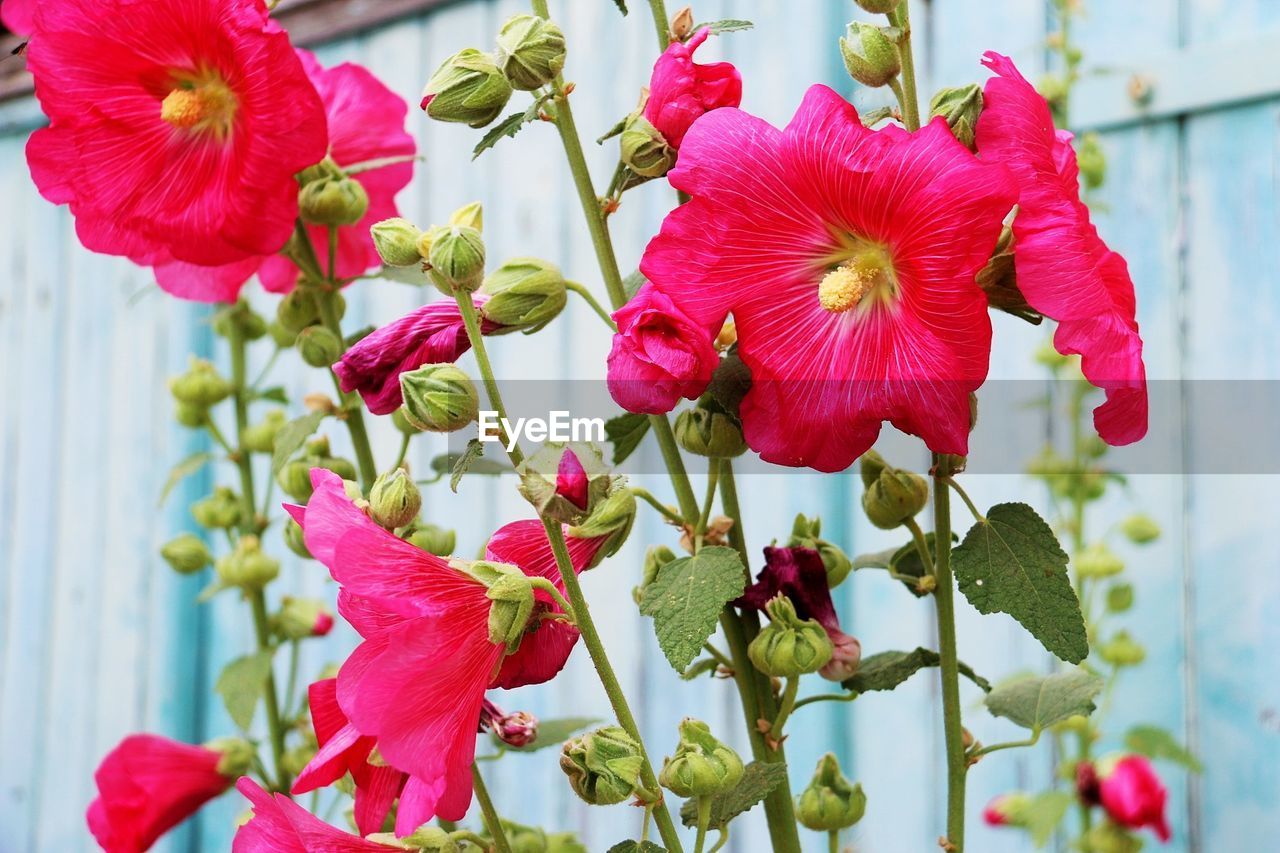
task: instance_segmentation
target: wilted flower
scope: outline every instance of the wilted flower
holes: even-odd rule
[[[686,42],[673,41],[655,64],[650,81],[648,98],[643,109],[644,118],[661,133],[670,147],[679,149],[690,126],[704,113],[722,107],[738,107],[742,97],[742,77],[732,64],[725,62],[699,64],[693,61],[693,54],[709,37],[711,29],[703,27]]]

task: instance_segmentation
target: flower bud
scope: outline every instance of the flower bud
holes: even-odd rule
[[[1133,606],[1135,594],[1133,585],[1126,583],[1119,583],[1109,586],[1106,595],[1106,608],[1109,613],[1121,613],[1127,611]]]
[[[863,508],[869,520],[876,526],[883,529],[893,529],[918,513],[927,505],[929,489],[926,479],[915,473],[886,466],[881,469],[878,477],[865,489],[862,500]]]
[[[846,68],[853,79],[872,88],[884,86],[897,76],[901,68],[901,61],[897,46],[881,28],[865,22],[855,21],[848,25],[845,37],[840,38],[840,48]]]
[[[684,6],[673,15],[670,22],[670,34],[673,39],[679,41],[685,41],[693,31],[695,20],[691,6]]]
[[[313,466],[312,462],[305,459],[297,459],[282,466],[276,476],[276,481],[283,491],[297,502],[304,504],[309,500],[313,492],[310,471]]]
[[[560,759],[560,766],[567,776],[575,793],[589,805],[610,805],[622,802],[635,792],[643,759],[640,745],[620,726],[609,726],[578,736],[564,744]]]
[[[825,629],[815,620],[800,620],[792,603],[782,594],[770,601],[766,606],[771,622],[763,628],[748,648],[748,656],[758,670],[772,677],[785,678],[818,671],[832,658],[833,648]]]
[[[472,228],[479,232],[483,232],[483,205],[477,201],[466,204],[451,213],[448,222],[449,226],[459,226]]]
[[[327,635],[333,627],[334,621],[333,616],[323,602],[317,599],[286,597],[282,599],[281,608],[272,621],[272,627],[276,634],[286,640],[299,640],[311,637],[319,637]]]
[[[213,494],[193,504],[191,508],[192,517],[205,529],[231,529],[241,522],[242,505],[236,494],[226,487],[217,487]]]
[[[662,545],[649,547],[646,553],[642,568],[642,579],[641,584],[633,589],[633,599],[637,605],[642,600],[645,589],[656,579],[658,573],[661,568],[677,559],[676,555],[669,547]]]
[[[660,131],[639,112],[635,112],[628,117],[620,137],[621,157],[623,164],[637,175],[648,178],[656,178],[665,175],[676,163],[676,151],[671,147]]]
[[[430,245],[428,256],[429,273],[437,288],[451,297],[456,291],[473,292],[481,286],[484,277],[485,247],[481,234],[478,230],[467,226],[434,227],[428,232]]]
[[[183,575],[194,574],[212,563],[212,557],[204,541],[192,533],[184,533],[166,543],[160,550],[161,555],[173,570]]]
[[[451,364],[430,364],[400,375],[400,384],[404,402],[403,409],[406,419],[417,428],[433,432],[451,432],[462,428],[477,419],[479,408],[478,392],[470,379],[462,370]]]
[[[296,347],[304,362],[310,366],[318,368],[329,367],[342,356],[342,343],[338,336],[324,326],[315,325],[305,328],[297,336]]]
[[[1124,563],[1106,544],[1098,543],[1087,548],[1075,558],[1074,565],[1076,572],[1080,577],[1097,578],[1111,577],[1121,573],[1124,569]]]
[[[875,14],[890,14],[897,8],[902,0],[855,0],[858,6],[868,12]]]
[[[247,535],[240,538],[234,551],[218,559],[215,566],[219,578],[225,586],[233,586],[248,590],[263,588],[278,576],[280,566],[279,562],[261,551],[258,536]]]
[[[382,844],[392,848],[400,848],[418,853],[461,853],[462,849],[446,830],[438,826],[424,825],[407,837],[399,838],[393,833],[378,833],[368,836],[366,840],[378,844]]]
[[[229,778],[236,778],[249,772],[256,754],[256,750],[252,744],[240,738],[232,737],[222,737],[203,743],[204,747],[221,754],[216,768],[219,774]]]
[[[800,823],[811,830],[831,832],[851,827],[860,821],[866,810],[866,797],[860,784],[855,785],[842,774],[836,757],[828,752],[819,759],[815,772],[807,788],[796,798],[795,807],[796,816]]]
[[[538,720],[533,714],[523,711],[518,711],[492,719],[493,733],[498,740],[512,747],[521,748],[528,746],[536,739],[538,731]]]
[[[366,191],[361,183],[349,177],[344,176],[313,181],[305,185],[299,193],[299,216],[307,224],[334,227],[356,225],[368,211],[369,199]]]
[[[423,524],[416,527],[406,540],[423,551],[438,556],[446,557],[452,555],[456,547],[456,532],[430,524]]]
[[[1121,531],[1128,539],[1136,544],[1147,544],[1159,538],[1161,530],[1157,522],[1149,516],[1142,514],[1136,514],[1128,517],[1121,522],[1120,527]]]
[[[173,396],[179,403],[198,408],[206,409],[228,398],[234,391],[233,384],[221,376],[210,362],[192,357],[188,372],[170,380],[169,386]]]
[[[611,486],[611,480],[600,452],[590,445],[575,443],[567,446],[551,444],[545,445],[523,462],[517,472],[521,479],[519,491],[534,507],[540,516],[567,524],[580,524],[599,503],[607,497]]]
[[[287,750],[281,757],[281,766],[292,778],[300,775],[319,750],[313,738],[308,737],[305,741]]]
[[[570,530],[570,535],[576,538],[593,538],[609,535],[609,539],[597,554],[593,566],[620,549],[629,534],[636,515],[636,499],[621,477],[613,477],[608,496],[597,504],[585,521]]]
[[[497,37],[496,63],[514,88],[523,91],[533,91],[551,82],[563,69],[566,57],[565,38],[560,28],[553,23],[536,15],[520,14],[511,18],[504,24]]]
[[[707,723],[687,717],[679,725],[680,739],[674,755],[666,760],[659,775],[659,783],[678,796],[686,798],[710,796],[730,790],[743,778],[744,765],[737,753],[712,735]]]
[[[1090,190],[1096,190],[1105,182],[1107,165],[1106,158],[1098,134],[1090,132],[1082,136],[1078,145],[1077,156],[1077,162],[1081,178],[1086,188]]]
[[[867,450],[859,459],[859,471],[864,487],[870,487],[879,477],[881,471],[890,466],[876,450]]]
[[[1115,667],[1135,666],[1143,662],[1146,655],[1145,648],[1133,638],[1127,631],[1121,630],[1099,648],[1099,653],[1103,660]]]
[[[314,294],[309,288],[298,287],[283,296],[277,307],[277,322],[286,330],[295,334],[320,320],[319,308]]]
[[[313,559],[313,556],[306,547],[303,528],[291,517],[283,527],[282,535],[286,545],[296,555],[305,559]]]
[[[534,591],[529,577],[518,567],[506,564],[483,561],[476,561],[465,566],[464,571],[486,587],[488,597],[491,602],[488,620],[488,634],[491,642],[506,644],[509,654],[515,651],[528,626],[534,608]]]
[[[844,581],[852,570],[852,562],[842,549],[827,540],[820,538],[821,522],[817,517],[811,520],[802,514],[798,514],[794,522],[791,536],[786,547],[802,547],[817,551],[821,558],[827,575],[828,587],[834,588]]]
[[[944,117],[957,140],[973,151],[975,144],[975,131],[978,118],[983,108],[982,90],[976,83],[961,87],[950,87],[940,90],[932,99],[930,105],[930,116],[935,117]]]
[[[466,48],[447,59],[430,78],[423,92],[421,106],[432,119],[449,122],[462,122],[476,128],[483,127],[496,119],[511,98],[512,87],[491,56],[473,48]]]
[[[378,222],[372,226],[370,233],[378,253],[384,264],[395,267],[405,267],[420,263],[423,259],[418,250],[418,242],[422,235],[422,230],[406,219],[396,217]]]
[[[204,426],[208,421],[208,408],[178,401],[175,405],[174,415],[176,422],[186,427],[195,428]]]
[[[534,258],[517,258],[508,261],[484,278],[480,291],[490,297],[480,308],[481,314],[487,319],[502,326],[504,331],[520,330],[531,333],[539,330],[561,313],[567,303],[567,290],[565,281],[559,269],[551,263]]]
[[[1017,827],[1026,826],[1032,803],[1031,799],[1027,794],[1020,792],[1014,792],[995,797],[988,804],[983,813],[984,822],[991,826],[1010,826]]]
[[[267,328],[265,320],[253,310],[243,298],[219,311],[213,319],[213,329],[220,337],[229,338],[235,334],[248,341],[258,340],[266,334]]]
[[[741,428],[736,419],[720,411],[700,405],[683,411],[678,415],[674,428],[674,434],[681,447],[692,454],[715,458],[733,458],[745,452],[746,445]]]
[[[335,473],[345,481],[353,481],[359,478],[355,464],[351,460],[339,457],[324,457],[315,461],[315,466]],[[355,487],[355,495],[352,499],[358,499],[363,496],[359,494],[359,488]]]
[[[246,428],[243,432],[241,438],[241,443],[245,450],[256,453],[272,453],[276,434],[288,422],[284,411],[277,409],[268,412],[262,421]]]
[[[1092,827],[1081,836],[1078,842],[1079,849],[1093,853],[1139,853],[1144,847],[1142,840],[1120,826],[1107,820]]]
[[[409,421],[404,413],[403,408],[397,408],[391,415],[391,420],[394,427],[401,433],[408,436],[417,435],[423,431]]]
[[[406,526],[416,518],[422,503],[421,495],[417,487],[403,468],[397,468],[392,473],[380,475],[375,481],[369,493],[370,515],[374,521],[383,527],[392,530]]]

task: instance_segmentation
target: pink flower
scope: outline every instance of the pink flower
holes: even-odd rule
[[[0,0],[0,21],[12,32],[19,35],[27,35],[33,32],[36,0]]]
[[[567,448],[563,451],[558,467],[556,482],[556,493],[563,497],[575,506],[582,510],[587,510],[589,501],[588,490],[589,483],[586,472],[578,456],[571,450]]]
[[[1089,209],[1080,201],[1077,162],[1067,132],[1055,132],[1049,106],[1006,56],[988,51],[982,63],[997,73],[984,88],[984,107],[975,133],[981,159],[1005,164],[1015,175],[1020,191],[1019,210],[1013,224],[1017,285],[1033,308],[1059,322],[1053,342],[1060,353],[1082,355],[1082,372],[1091,383],[1106,390],[1106,401],[1094,410],[1095,428],[1108,444],[1121,445],[1140,440],[1147,431],[1148,400],[1133,286],[1124,258],[1107,248],[1090,221]]]
[[[1011,793],[997,796],[990,801],[983,812],[983,818],[985,823],[990,826],[1024,826],[1026,822],[1026,812],[1029,802],[1027,795],[1022,793]]]
[[[644,118],[660,131],[672,148],[679,149],[687,132],[694,121],[707,112],[722,107],[738,107],[742,97],[742,79],[736,68],[730,63],[697,64],[693,60],[693,53],[710,35],[710,28],[702,28],[685,43],[673,41],[655,64],[650,81],[649,96],[644,108]]]
[[[861,657],[861,647],[858,640],[842,631],[830,592],[826,570],[818,552],[812,549],[800,547],[765,547],[766,564],[755,583],[746,589],[743,596],[735,602],[738,606],[763,611],[768,601],[782,593],[790,599],[800,619],[814,619],[822,625],[833,645],[833,658],[819,671],[823,678],[838,682],[850,678],[856,673]]]
[[[225,792],[234,781],[217,770],[223,754],[213,749],[181,743],[153,735],[135,734],[127,737],[104,758],[94,775],[99,794],[87,811],[87,821],[91,832],[106,853],[139,853],[148,849],[165,833],[192,815],[207,802]]]
[[[315,622],[312,629],[312,635],[318,637],[328,636],[334,624],[334,617],[329,613],[323,611],[317,614]]]
[[[369,411],[380,416],[394,412],[403,402],[399,381],[400,373],[414,370],[425,364],[452,362],[469,350],[470,346],[459,308],[454,300],[438,300],[417,309],[361,339],[332,367],[344,392],[359,391]],[[504,327],[481,318],[481,334],[492,334]],[[472,297],[478,310],[487,298],[477,293]]]
[[[785,131],[737,109],[716,109],[693,125],[669,181],[693,199],[670,213],[642,259],[641,272],[699,329],[717,328],[729,313],[734,314],[740,354],[754,383],[740,406],[746,442],[767,461],[831,471],[844,469],[875,442],[883,420],[920,437],[936,452],[965,454],[969,428],[969,393],[983,384],[988,368],[991,332],[986,300],[974,279],[991,254],[1016,194],[1006,169],[981,163],[954,138],[941,118],[914,134],[893,126],[875,132],[863,126],[854,108],[827,87],[813,85]]]
[[[253,817],[237,830],[232,845],[233,853],[371,853],[386,853],[391,847],[351,835],[324,822],[282,794],[270,794],[249,777],[243,777],[235,786],[249,800],[253,808]]]
[[[28,163],[39,190],[49,201],[70,205],[82,243],[94,251],[125,256],[147,266],[174,260],[205,265],[229,264],[276,252],[290,236],[298,208],[295,174],[325,156],[325,118],[320,100],[283,32],[268,16],[263,0],[191,0],[178,5],[160,0],[63,0],[38,4],[27,59],[49,127],[34,132],[27,146]]]
[[[1168,842],[1172,835],[1165,813],[1167,790],[1147,759],[1139,755],[1125,755],[1121,757],[1105,758],[1093,764],[1083,763],[1077,771],[1077,789],[1085,802],[1102,807],[1113,821],[1126,828],[1134,830],[1150,827],[1162,842]]]
[[[706,388],[720,359],[713,344],[722,322],[698,323],[688,318],[667,295],[652,285],[646,284],[627,304],[612,315],[619,327],[608,360],[608,388],[614,400],[627,411],[649,414],[668,413],[681,398],[696,399]]]

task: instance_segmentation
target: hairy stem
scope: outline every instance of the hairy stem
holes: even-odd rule
[[[658,40],[659,50],[664,52],[670,43],[670,22],[666,10],[664,0],[648,0]]]
[[[481,774],[477,765],[473,764],[471,769],[474,789],[477,800],[481,808],[483,822],[488,833],[493,842],[493,849],[500,853],[511,853],[511,849],[504,832],[499,816],[489,795]]]
[[[944,733],[947,763],[947,838],[957,853],[962,853],[964,845],[966,761],[959,693],[959,678],[954,603],[954,581],[950,563],[951,543],[950,491],[945,481],[951,475],[950,458],[936,453],[933,458],[934,476],[935,547],[934,574],[936,585],[934,596],[938,628]]]
[[[344,410],[345,420],[354,449],[362,487],[367,495],[377,476],[377,469],[363,417],[363,408],[354,395],[342,392],[335,373],[333,380]],[[336,291],[320,288],[315,293],[323,324],[342,342],[344,341],[336,301]],[[341,351],[347,350],[344,342]]]
[[[912,42],[912,35],[909,10],[910,0],[902,0],[894,12],[890,14],[890,21],[901,30],[899,49],[901,60],[900,84],[903,122],[907,130],[913,132],[919,129],[921,125]]]

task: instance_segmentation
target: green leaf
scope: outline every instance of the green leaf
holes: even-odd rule
[[[172,491],[183,479],[194,474],[210,462],[217,458],[215,453],[202,451],[191,454],[178,463],[172,468],[159,497],[158,505],[162,506]]]
[[[1127,749],[1154,759],[1170,761],[1197,773],[1202,772],[1203,766],[1196,756],[1190,752],[1167,730],[1151,725],[1136,725],[1128,730],[1124,739]]]
[[[1076,715],[1089,715],[1095,708],[1094,700],[1104,687],[1103,678],[1083,670],[1077,669],[1044,676],[1033,676],[1021,678],[996,686],[986,697],[985,702],[992,715],[1004,717],[1028,730],[1042,730]]]
[[[905,578],[901,582],[916,598],[922,598],[930,593],[919,588],[918,583],[928,572],[926,565],[913,541],[898,548],[890,558],[888,567],[890,571]],[[930,532],[925,534],[926,548],[932,553],[936,553],[936,533]]]
[[[536,737],[532,742],[522,747],[505,746],[509,751],[518,752],[534,752],[550,747],[559,747],[575,733],[591,726],[600,721],[596,718],[574,718],[540,719]]]
[[[601,136],[597,138],[596,143],[600,146],[609,139],[619,135],[623,132],[630,116],[625,116]]]
[[[503,138],[512,138],[527,124],[537,119],[540,115],[547,97],[541,97],[534,100],[532,104],[524,111],[510,115],[489,130],[475,147],[473,151],[473,161],[485,151],[493,147]]]
[[[612,418],[605,423],[605,432],[607,440],[614,446],[612,459],[613,465],[619,465],[628,458],[638,447],[650,428],[650,421],[647,415],[629,413]]]
[[[781,763],[765,763],[756,761],[747,765],[742,778],[735,787],[713,798],[709,825],[713,827],[723,826],[736,817],[748,811],[767,797],[787,776],[786,765]],[[697,825],[696,801],[690,798],[681,808],[680,817],[685,826],[692,827]]]
[[[434,457],[429,464],[438,479],[446,474],[455,474],[458,466],[473,451],[472,444],[479,444],[478,439],[472,439],[469,443],[467,449],[462,454],[454,453],[444,454]],[[486,459],[481,455],[477,455],[469,463],[464,473],[487,476],[496,476],[513,470],[504,462]]]
[[[643,274],[637,269],[625,277],[623,281],[624,289],[628,301],[630,301],[647,281]]]
[[[252,722],[257,703],[263,693],[272,665],[272,651],[263,651],[235,659],[225,666],[218,678],[214,690],[222,697],[230,717],[241,730],[248,730]]]
[[[271,471],[273,476],[277,474],[303,444],[317,429],[326,416],[325,412],[316,411],[306,414],[289,422],[278,431],[275,437]]]
[[[1067,558],[1049,526],[1026,504],[1008,503],[995,506],[988,513],[985,521],[977,523],[952,552],[952,566],[961,590],[976,609],[982,613],[1005,612],[1017,620],[1052,653],[1067,662],[1080,663],[1089,653],[1085,626],[1078,599],[1067,574]]]
[[[649,841],[638,841],[628,840],[619,843],[610,848],[608,853],[667,853],[666,849]],[[615,2],[620,2],[620,0],[615,0]]]
[[[654,581],[646,587],[640,606],[642,614],[652,617],[659,644],[671,665],[680,673],[687,668],[716,628],[719,615],[724,605],[742,595],[745,585],[744,567],[738,553],[732,548],[715,546],[703,549],[693,556],[677,559],[660,568]]]
[[[897,651],[881,652],[864,659],[855,675],[841,684],[853,693],[893,690],[921,669],[940,666],[940,657],[938,653],[921,646],[909,652]],[[966,664],[959,662],[959,672],[985,692],[991,691],[991,684],[985,679],[978,675]]]
[[[628,11],[625,0],[613,0],[614,4],[618,8],[622,15],[626,16],[628,13]]]
[[[281,386],[274,386],[266,388],[253,392],[253,399],[275,402],[282,404],[288,404],[289,400],[286,390]]]
[[[681,679],[687,681],[692,681],[703,675],[714,675],[718,669],[719,663],[715,658],[706,657],[697,660],[679,675]]]
[[[723,19],[714,21],[695,24],[692,32],[696,33],[704,27],[710,28],[712,34],[720,34],[729,32],[750,30],[755,26],[751,21],[739,19]]]
[[[1035,795],[1027,805],[1024,815],[1027,830],[1031,837],[1036,848],[1040,849],[1047,845],[1058,825],[1075,801],[1073,794],[1065,791],[1050,791]]]
[[[863,554],[853,558],[851,562],[854,570],[871,568],[876,569],[888,569],[892,558],[900,549],[896,548],[890,548],[882,551]]]
[[[485,444],[477,438],[468,442],[465,452],[457,457],[451,471],[450,480],[450,490],[457,494],[458,487],[463,476],[476,467],[481,460],[485,450]],[[506,466],[498,465],[495,474],[506,470]],[[477,473],[489,473],[481,469]]]

